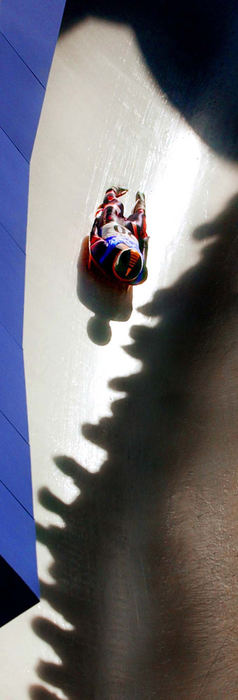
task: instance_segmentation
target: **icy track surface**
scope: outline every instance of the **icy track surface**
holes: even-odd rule
[[[0,652],[2,670],[1,697],[5,700],[24,700],[28,698],[106,698],[144,698],[143,691],[130,690],[129,682],[120,670],[124,690],[115,689],[110,660],[121,669],[130,668],[132,648],[125,631],[128,623],[133,640],[137,635],[144,602],[142,594],[130,606],[130,615],[135,616],[135,626],[116,609],[121,595],[126,597],[125,579],[130,579],[133,590],[137,575],[133,573],[128,551],[124,559],[120,552],[103,553],[108,562],[100,584],[90,576],[90,557],[97,557],[97,551],[90,551],[92,537],[78,516],[81,484],[77,476],[77,464],[89,473],[97,473],[108,460],[107,430],[114,412],[122,410],[114,401],[125,401],[127,393],[127,380],[113,382],[114,378],[137,376],[143,371],[143,358],[132,350],[141,326],[144,334],[160,323],[160,313],[145,314],[139,309],[152,301],[157,291],[174,285],[180,276],[200,261],[205,241],[196,241],[192,234],[198,227],[215,219],[238,189],[238,169],[215,156],[165,99],[144,63],[132,31],[128,27],[91,19],[87,19],[60,38],[55,54],[31,165],[25,304],[24,343],[34,497],[34,510],[38,528],[38,563],[43,595],[40,605],[1,629]],[[96,206],[102,199],[105,189],[114,183],[127,187],[129,192],[123,199],[127,213],[132,209],[137,188],[146,193],[149,242],[148,282],[133,290],[133,312],[126,322],[111,321],[112,339],[106,346],[100,346],[89,339],[86,326],[93,313],[82,304],[77,295],[77,263],[82,240],[89,232]],[[88,690],[89,665],[85,671],[74,663],[67,667],[67,638],[81,627],[82,645],[98,646],[95,630],[99,627],[101,657],[98,661],[98,693]],[[87,588],[89,601],[98,601],[94,589],[101,586],[108,597],[106,612],[84,637],[90,615],[84,597]],[[66,564],[56,598],[53,589],[57,582],[57,568],[49,570],[55,559],[54,550],[65,563],[69,557],[69,584]],[[124,462],[122,471],[129,469],[134,456],[129,453],[127,465],[124,447],[127,425],[121,435],[115,435],[116,461],[120,458],[120,443]],[[81,529],[83,533],[85,578],[81,591],[77,576],[78,549]],[[85,614],[80,623],[73,618],[77,600],[75,585]],[[72,531],[79,539],[64,540],[70,511]],[[120,506],[104,496],[110,531],[110,510]],[[93,510],[87,524],[101,528],[100,508],[97,521]],[[48,547],[47,532],[51,534],[54,526],[60,529],[55,532],[55,545]],[[56,664],[53,671],[41,666],[41,680],[37,672],[38,663]],[[137,400],[148,409],[148,396],[138,394]],[[117,616],[118,626],[110,627],[110,614]],[[121,634],[124,651],[118,654],[117,643]],[[133,508],[128,506],[126,518],[133,518]],[[133,432],[134,409],[132,404],[130,418]],[[64,662],[68,670],[61,675],[60,667]],[[85,539],[88,535],[88,571]],[[99,537],[99,557],[102,556],[102,543]],[[116,604],[111,609],[115,587]],[[48,688],[44,694],[36,686]],[[130,536],[135,545],[136,532]],[[78,643],[72,635],[74,650]],[[81,675],[85,679],[80,691]],[[79,645],[79,658],[84,653]],[[109,637],[109,658],[106,652]]]

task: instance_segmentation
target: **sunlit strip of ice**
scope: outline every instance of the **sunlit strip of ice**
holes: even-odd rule
[[[151,193],[148,197],[147,212],[148,231],[151,233],[148,262],[150,272],[147,285],[152,293],[160,282],[161,268],[168,250],[172,248],[173,255],[176,255],[176,249],[183,224],[187,217],[190,203],[199,171],[202,153],[204,148],[198,136],[181,120],[180,128],[176,133],[170,143],[166,156],[166,163],[163,169],[160,163],[154,179]]]

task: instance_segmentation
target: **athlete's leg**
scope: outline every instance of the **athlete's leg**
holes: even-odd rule
[[[145,197],[143,193],[137,192],[136,198],[136,202],[132,213],[125,222],[126,227],[136,236],[140,243],[144,240],[148,238],[147,233],[146,226],[145,203]]]
[[[113,221],[118,223],[118,220],[122,218],[124,213],[124,208],[122,203],[118,199],[117,194],[114,188],[109,188],[111,189],[107,190],[103,201],[103,209],[101,214],[100,223],[101,226],[105,224]]]
[[[124,209],[123,204],[119,201],[119,197],[126,193],[128,191],[124,188],[113,186],[106,191],[102,205],[101,204],[96,213],[96,217],[100,217],[100,226],[115,220],[116,223],[123,218],[124,214]]]
[[[103,253],[107,245],[101,236],[101,230],[104,225],[111,222],[118,223],[122,223],[124,211],[123,204],[117,199],[128,191],[124,188],[113,186],[106,191],[103,202],[97,209],[94,222],[90,236],[90,254],[97,263],[99,259],[103,257]]]

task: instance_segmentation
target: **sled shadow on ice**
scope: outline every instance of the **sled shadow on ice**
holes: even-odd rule
[[[78,262],[77,289],[78,299],[89,309],[93,312],[94,316],[89,319],[87,329],[89,337],[93,342],[99,345],[105,345],[111,340],[111,331],[110,322],[111,320],[120,322],[129,320],[132,310],[132,287],[124,284],[119,284],[115,281],[108,278],[102,273],[94,267],[88,268],[88,236],[83,239]]]

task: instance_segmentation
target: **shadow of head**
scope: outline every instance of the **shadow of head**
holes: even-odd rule
[[[200,226],[194,231],[193,236],[194,239],[200,241],[214,239],[214,238],[219,239],[222,246],[227,248],[232,253],[232,244],[236,244],[238,232],[238,194],[235,194],[228,203],[224,211],[219,214],[212,222],[209,222]]]
[[[83,239],[81,247],[78,263],[77,292],[79,300],[96,315],[89,320],[87,328],[89,337],[94,343],[101,345],[107,344],[111,338],[110,320],[121,322],[127,321],[130,317],[132,310],[132,286],[120,285],[115,281],[105,277],[105,275],[95,268],[88,269],[88,236]]]
[[[95,316],[90,318],[87,325],[87,329],[88,335],[91,341],[98,345],[105,345],[109,343],[111,339],[112,335],[111,329],[110,325],[108,321],[98,316]]]
[[[37,685],[31,686],[29,696],[32,700],[59,700],[59,696],[54,693],[44,686],[40,686],[38,683]]]

